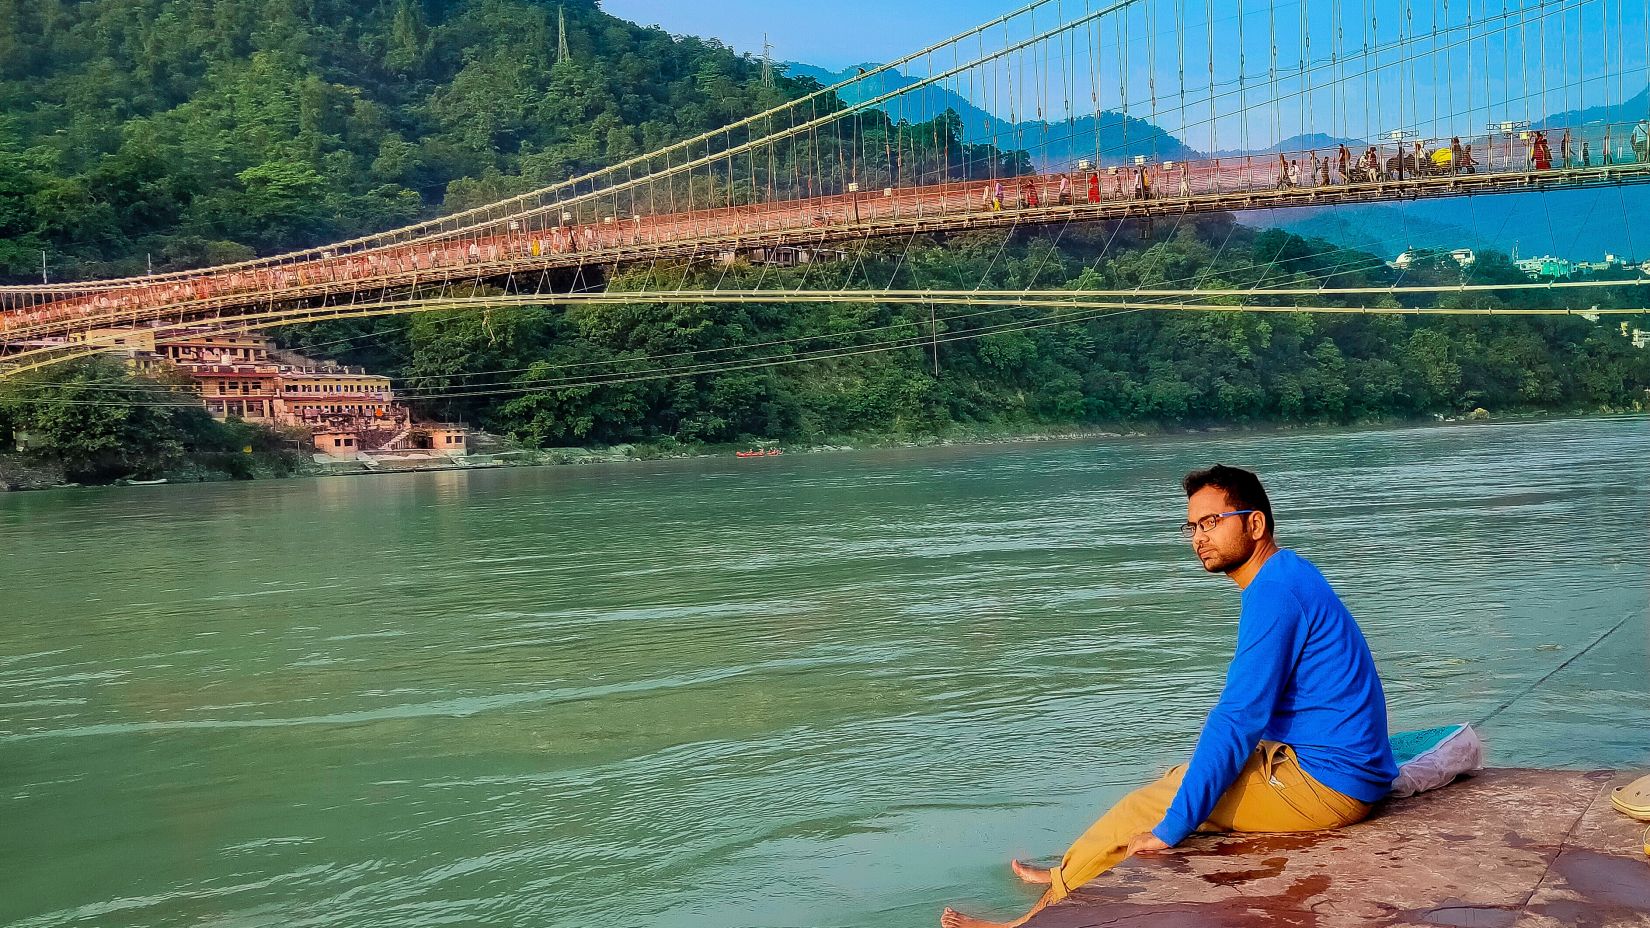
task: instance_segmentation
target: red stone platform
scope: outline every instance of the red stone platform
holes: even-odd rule
[[[1367,926],[1453,926],[1457,928],[1650,928],[1650,860],[1641,848],[1645,826],[1615,812],[1608,799],[1609,789],[1634,778],[1606,772],[1490,770],[1440,790],[1385,805],[1367,822],[1335,832],[1294,835],[1197,836],[1168,856],[1130,860],[1032,919],[1026,928],[1349,928]]]

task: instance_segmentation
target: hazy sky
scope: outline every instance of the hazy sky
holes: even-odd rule
[[[611,14],[645,25],[657,25],[672,33],[718,38],[738,51],[760,54],[766,32],[776,61],[793,60],[834,68],[871,61],[890,61],[1024,5],[1023,0],[811,0],[601,0],[601,7]]]
[[[1047,0],[1037,11],[905,68],[907,74],[941,71],[995,49],[1019,49],[998,63],[962,72],[941,87],[1012,123],[1031,117],[1056,122],[1100,109],[1137,115],[1206,150],[1261,147],[1311,130],[1353,138],[1376,138],[1396,131],[1434,138],[1481,133],[1489,123],[1539,121],[1552,114],[1626,100],[1643,90],[1650,73],[1650,24],[1638,0],[1372,0],[1275,0],[1238,5],[1228,0],[1136,0],[1103,14],[1116,0]],[[607,13],[672,32],[719,39],[737,51],[760,54],[765,32],[777,59],[839,69],[857,63],[892,61],[1028,5],[1021,0],[600,0]],[[1057,38],[1026,47],[1021,40],[1048,32],[1058,21],[1074,23]],[[1395,13],[1364,20],[1363,13],[1377,9]]]

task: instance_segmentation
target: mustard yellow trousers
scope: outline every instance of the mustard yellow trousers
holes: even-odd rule
[[[1301,769],[1293,750],[1286,744],[1262,741],[1231,787],[1225,792],[1201,830],[1228,832],[1295,832],[1331,829],[1360,821],[1369,815],[1371,806],[1318,783]],[[1086,830],[1065,854],[1059,866],[1053,869],[1049,903],[1065,897],[1074,889],[1104,873],[1123,860],[1131,838],[1160,825],[1179,788],[1187,766],[1183,764],[1172,769],[1155,782],[1131,792]]]

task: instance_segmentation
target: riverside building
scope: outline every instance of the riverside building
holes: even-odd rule
[[[463,456],[468,450],[468,429],[455,424],[415,421],[408,406],[396,400],[389,378],[358,368],[313,360],[278,348],[267,335],[187,333],[158,337],[140,332],[125,332],[116,349],[141,371],[179,371],[191,380],[209,414],[218,419],[233,417],[260,424],[306,431],[315,450],[336,457],[353,457],[359,454],[426,453]]]

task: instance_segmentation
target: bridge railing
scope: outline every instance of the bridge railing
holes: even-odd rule
[[[742,240],[786,236],[799,245],[858,228],[1004,211],[1149,200],[1164,209],[1175,201],[1207,197],[1237,199],[1246,194],[1317,190],[1324,187],[1355,189],[1376,200],[1407,179],[1468,175],[1519,175],[1609,168],[1650,163],[1650,153],[1635,123],[1612,123],[1478,135],[1459,139],[1460,153],[1471,152],[1472,163],[1457,163],[1450,140],[1422,140],[1421,158],[1415,159],[1412,139],[1402,159],[1391,142],[1350,145],[1345,169],[1337,149],[1300,150],[1210,159],[1113,164],[1052,173],[856,191],[804,199],[696,210],[669,215],[537,228],[511,223],[465,239],[425,242],[358,254],[331,255],[271,268],[233,268],[184,280],[143,281],[123,289],[81,293],[0,313],[0,339],[26,338],[70,322],[83,328],[137,322],[156,310],[200,304],[276,302],[298,292],[348,292],[406,286],[425,276],[483,275],[502,265],[572,266],[580,263],[621,261],[671,246],[707,254],[738,248]],[[1439,150],[1450,153],[1447,164],[1433,159]],[[1061,188],[1069,190],[1069,203],[1061,202]]]

